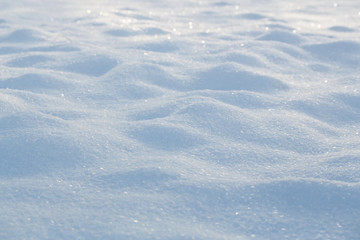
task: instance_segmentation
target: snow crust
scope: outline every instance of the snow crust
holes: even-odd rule
[[[226,0],[186,1],[44,0],[0,1],[0,239],[240,239],[319,239],[360,240],[360,5],[357,0],[325,1]]]

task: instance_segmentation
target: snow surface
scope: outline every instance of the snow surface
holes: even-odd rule
[[[82,0],[2,0],[0,7],[0,239],[241,239],[319,239],[360,240],[360,5],[358,0],[320,1],[230,0],[223,1],[159,0],[150,1]]]

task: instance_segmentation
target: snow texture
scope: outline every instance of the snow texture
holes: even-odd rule
[[[275,240],[281,239],[324,240],[360,240],[360,5],[358,0],[317,1],[185,0],[126,1],[106,0],[31,0],[15,1],[5,0],[0,3],[0,239],[138,239]]]

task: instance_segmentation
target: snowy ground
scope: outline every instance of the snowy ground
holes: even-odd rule
[[[287,239],[360,240],[360,4],[358,0],[280,1],[270,0],[186,1],[164,0],[147,1],[85,0],[31,0],[17,1],[3,0],[0,4],[0,239],[207,239]]]

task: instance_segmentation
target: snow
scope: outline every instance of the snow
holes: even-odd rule
[[[241,0],[174,1],[56,0],[26,0],[22,1],[1,1],[0,9],[0,239],[243,239],[337,239],[360,240],[360,6],[357,0],[324,1],[260,1]]]

